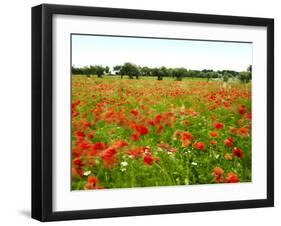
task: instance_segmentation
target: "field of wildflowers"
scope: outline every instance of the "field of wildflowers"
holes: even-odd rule
[[[72,190],[95,189],[124,188],[155,186],[247,182],[251,181],[251,83],[243,84],[236,82],[225,83],[220,81],[197,79],[184,79],[178,82],[168,78],[161,81],[151,78],[131,79],[109,76],[101,78],[75,75],[72,78]]]

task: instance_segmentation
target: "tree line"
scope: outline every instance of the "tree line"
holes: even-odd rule
[[[95,75],[100,78],[104,76],[109,75],[119,76],[122,78],[127,75],[131,79],[135,78],[137,79],[141,76],[148,76],[155,77],[159,80],[163,80],[164,77],[172,77],[176,79],[174,80],[181,81],[183,77],[195,78],[205,78],[209,81],[211,79],[221,79],[225,82],[228,82],[229,79],[239,79],[243,83],[248,83],[252,78],[252,65],[249,65],[245,71],[239,72],[231,70],[218,70],[216,71],[208,69],[200,70],[189,70],[185,68],[181,67],[177,68],[168,68],[163,66],[159,67],[153,67],[153,68],[145,66],[142,67],[132,63],[127,62],[122,65],[117,65],[113,67],[113,71],[110,70],[110,67],[107,66],[95,65],[79,67],[72,66],[72,75],[84,75],[88,76]]]

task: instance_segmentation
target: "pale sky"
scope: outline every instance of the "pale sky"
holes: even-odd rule
[[[167,67],[184,67],[188,69],[200,70],[204,69],[244,71],[252,62],[252,43],[225,42],[182,40],[160,39],[125,37],[100,36],[90,35],[72,35],[72,65],[79,67],[91,65],[100,65],[112,67],[127,62],[131,62],[141,66],[156,67],[164,66]]]

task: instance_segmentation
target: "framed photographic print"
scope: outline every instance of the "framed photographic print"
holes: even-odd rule
[[[274,205],[274,23],[274,19],[152,11],[43,4],[32,8],[32,217],[41,221],[47,221],[141,215],[246,208],[269,207]]]

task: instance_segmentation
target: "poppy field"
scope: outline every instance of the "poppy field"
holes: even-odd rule
[[[113,76],[107,76],[100,78],[94,76],[72,75],[72,175],[71,182],[72,190],[122,188],[182,185],[251,182],[251,83],[227,82],[220,80],[192,79],[188,78],[178,81],[168,78],[161,81],[151,78],[130,79]]]

